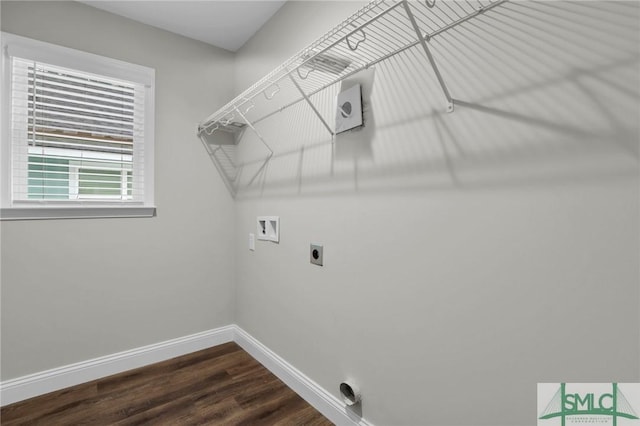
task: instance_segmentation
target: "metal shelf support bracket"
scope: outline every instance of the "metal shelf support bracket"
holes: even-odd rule
[[[453,112],[454,108],[454,102],[449,92],[447,87],[427,44],[427,42],[423,36],[415,18],[411,10],[407,0],[403,0],[402,2],[408,17],[419,41],[427,57],[447,100],[447,112]]]
[[[298,83],[289,72],[289,77],[297,89],[311,108],[328,131],[333,139],[334,133],[331,128],[311,101],[307,95],[302,89]]]
[[[252,130],[270,152],[269,157],[273,156],[273,151],[264,139],[263,137],[253,125],[242,113],[237,107],[234,107],[235,110],[244,121]]]

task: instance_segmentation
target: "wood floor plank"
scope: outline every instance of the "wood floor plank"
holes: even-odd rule
[[[277,426],[301,425],[310,426],[325,426],[331,423],[314,408],[310,406],[307,406],[299,410],[298,410],[280,421],[277,421],[272,425]]]
[[[208,349],[30,399],[3,407],[0,411],[0,422],[3,426],[26,425],[112,425],[129,426],[146,424],[173,425],[300,425],[323,426],[332,424],[318,412],[236,344],[231,342]]]
[[[28,400],[3,407],[0,413],[0,423],[4,426],[23,423],[34,422],[40,417],[44,415],[53,415],[60,410],[73,409],[85,399],[97,395],[97,387],[95,382],[83,384],[58,391],[55,399],[42,397],[38,404],[38,410],[33,410],[33,405]]]

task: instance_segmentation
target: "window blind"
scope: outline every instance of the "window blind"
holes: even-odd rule
[[[145,85],[64,68],[17,57],[12,57],[12,200],[17,201],[42,200],[133,203],[144,202],[144,169]]]

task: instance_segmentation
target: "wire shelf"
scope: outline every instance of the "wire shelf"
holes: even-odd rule
[[[507,1],[503,0],[471,0],[453,1],[431,0],[414,1],[402,0],[374,0],[310,45],[292,57],[200,123],[198,127],[198,133],[234,196],[239,165],[234,162],[237,145],[241,137],[237,131],[247,126],[254,131],[270,152],[266,161],[274,154],[270,146],[256,130],[254,125],[287,108],[300,102],[307,102],[332,137],[335,131],[311,103],[310,97],[359,72],[419,44],[426,54],[443,91],[448,111],[453,111],[453,101],[428,47],[428,42],[434,37]],[[219,142],[214,133],[235,134],[233,143],[223,136]]]

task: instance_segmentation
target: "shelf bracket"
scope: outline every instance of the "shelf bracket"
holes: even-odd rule
[[[315,71],[315,68],[312,67],[303,77],[302,73],[300,71],[300,67],[297,67],[296,70],[298,75],[302,80],[306,80],[311,73],[311,72]]]
[[[246,107],[244,111],[245,115],[246,114],[252,109],[256,106],[254,102],[250,100],[249,101],[249,106]]]
[[[355,51],[358,49],[359,45],[365,41],[366,41],[366,34],[362,28],[360,28],[359,31],[362,35],[362,39],[355,41],[357,42],[353,45],[352,45],[348,34],[345,39],[348,46],[351,51]]]
[[[280,86],[276,83],[274,83],[264,89],[263,92],[264,97],[268,100],[272,100],[276,94],[280,91]],[[266,89],[270,88],[271,87],[275,87],[274,91],[273,91],[269,94],[267,94]]]
[[[203,131],[208,135],[212,135],[215,131],[219,129],[219,125],[214,122],[210,122],[209,124],[202,127],[202,131]],[[215,123],[215,127],[214,125]]]
[[[269,151],[270,152],[269,157],[273,156],[273,151],[264,139],[262,135],[258,131],[252,124],[241,112],[237,107],[234,107],[235,110],[239,115],[252,130],[257,136]]]
[[[450,94],[442,76],[431,53],[424,36],[423,36],[415,18],[411,11],[407,0],[403,0],[402,2],[412,26],[421,45],[432,67],[434,72],[447,100],[447,112],[453,112],[454,108],[454,101]]]
[[[305,100],[309,105],[333,138],[334,134],[333,130],[329,126],[315,106],[311,101],[307,95],[302,89],[297,82],[289,72],[289,77],[293,83]]]
[[[226,117],[228,118],[220,120],[220,122],[223,126],[227,126],[232,122],[235,117],[235,115],[233,114],[230,115]]]

